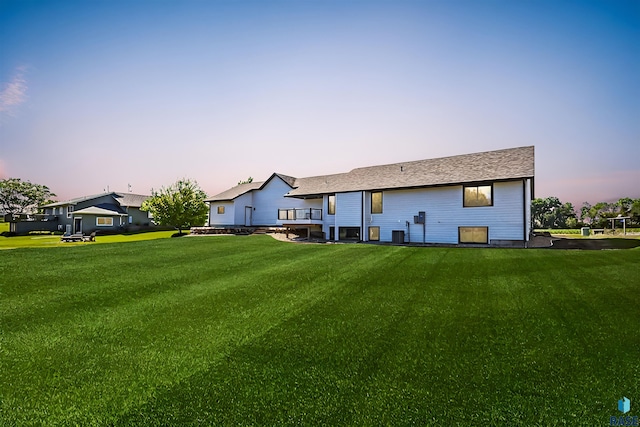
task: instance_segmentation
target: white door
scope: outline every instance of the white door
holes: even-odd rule
[[[245,206],[245,226],[251,226],[252,224],[252,212],[253,208],[250,206]]]

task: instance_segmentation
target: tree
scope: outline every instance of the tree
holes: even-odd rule
[[[618,213],[623,216],[628,216],[633,206],[633,204],[634,200],[630,198],[627,197],[619,199],[616,203],[619,211]]]
[[[631,222],[636,224],[640,224],[640,198],[638,199],[634,199],[632,203],[629,211],[629,215],[631,218]]]
[[[47,186],[36,184],[16,178],[9,178],[4,180],[0,180],[0,208],[7,214],[15,215],[32,213],[36,211],[38,207],[55,196]]]
[[[244,184],[251,183],[253,182],[253,178],[251,177],[250,176],[247,180],[241,181],[238,182],[238,185]]]
[[[182,229],[203,225],[207,218],[208,208],[205,202],[206,195],[199,187],[197,182],[186,179],[182,179],[167,188],[161,188],[160,191],[152,191],[152,197],[146,200],[143,204],[141,209],[151,213],[155,222],[159,224],[174,227],[179,231],[178,235],[182,235]]]
[[[572,204],[568,202],[563,204],[557,197],[549,197],[545,199],[540,198],[532,200],[532,219],[534,228],[561,228],[574,227],[578,224],[574,208]]]
[[[592,223],[594,219],[590,216],[591,212],[592,205],[588,202],[584,201],[580,211],[580,218],[583,223]],[[589,221],[586,220],[588,219]]]

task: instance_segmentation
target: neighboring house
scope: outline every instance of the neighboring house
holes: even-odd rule
[[[30,231],[61,231],[67,233],[82,233],[86,234],[96,231],[106,231],[113,232],[124,231],[129,228],[136,227],[150,226],[152,223],[148,213],[140,210],[142,204],[149,196],[129,193],[109,192],[96,195],[82,197],[60,202],[51,203],[40,207],[44,214],[34,215],[12,223],[11,230],[19,234],[26,233]]]
[[[304,178],[297,178],[275,173],[265,181],[238,185],[207,200],[210,206],[209,225],[214,227],[251,226],[282,226],[296,229],[305,228],[330,240],[341,241],[368,241],[455,244],[526,245],[531,231],[531,201],[534,196],[534,146],[528,146],[487,152],[385,165],[358,168],[346,173]]]

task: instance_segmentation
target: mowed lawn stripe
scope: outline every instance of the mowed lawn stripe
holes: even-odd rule
[[[590,425],[605,418],[616,394],[606,383],[619,374],[606,367],[599,354],[591,355],[571,346],[577,335],[590,332],[581,328],[581,319],[573,319],[573,330],[553,329],[566,307],[546,304],[544,287],[574,288],[573,276],[564,274],[565,282],[531,281],[513,268],[513,257],[524,263],[523,270],[537,271],[557,256],[548,251],[528,252],[525,259],[517,256],[525,252],[450,249],[436,250],[383,248],[384,254],[392,253],[387,262],[379,259],[362,271],[362,278],[285,322],[230,354],[222,365],[203,372],[159,394],[144,409],[124,417],[118,425],[173,424],[197,424],[196,420],[206,420],[213,424],[301,425],[406,424],[426,425],[442,423],[465,425],[511,424],[522,425]],[[639,378],[632,349],[621,351],[610,344],[605,358],[614,364],[627,366],[625,382],[616,384],[622,389],[637,388],[633,380]],[[609,335],[618,327],[611,321],[596,325],[603,335]],[[474,259],[472,273],[463,268],[470,259]],[[600,390],[593,390],[593,377],[599,377]],[[633,281],[633,264],[630,268],[623,276]],[[582,363],[586,363],[587,372],[574,372]]]
[[[51,418],[79,423],[73,404],[81,396],[88,397],[95,393],[95,399],[88,399],[98,408],[90,408],[90,413],[99,414],[106,408],[126,409],[128,401],[118,402],[118,397],[138,392],[137,400],[160,384],[179,380],[182,375],[189,375],[210,363],[211,356],[219,357],[228,345],[237,345],[265,331],[323,293],[331,292],[333,286],[316,286],[305,280],[300,263],[316,261],[323,264],[336,254],[318,254],[305,258],[293,258],[281,263],[272,261],[286,245],[276,241],[260,245],[258,253],[248,250],[234,256],[214,248],[209,258],[187,256],[192,241],[182,251],[175,246],[166,246],[165,250],[177,253],[175,259],[168,259],[167,254],[157,253],[158,263],[141,263],[141,269],[131,272],[117,262],[109,281],[99,276],[94,283],[89,279],[78,282],[66,301],[58,296],[52,301],[39,301],[34,312],[22,317],[24,324],[12,337],[15,345],[7,355],[9,365],[4,372],[11,377],[11,366],[24,369],[20,373],[21,382],[14,385],[23,395],[16,395],[13,402],[5,400],[4,404],[14,403],[23,408],[31,406],[61,410]],[[57,405],[42,398],[51,393],[67,400],[67,405]],[[209,265],[202,270],[190,274],[188,259],[195,265]],[[61,268],[60,279],[73,281],[73,270],[69,273]],[[2,324],[10,327],[9,317],[5,316]],[[117,302],[110,301],[109,293],[118,298]],[[96,417],[95,422],[104,423],[106,419]],[[144,287],[150,288],[147,292],[137,292]],[[46,322],[36,320],[45,315]],[[43,288],[32,282],[39,291]]]
[[[6,424],[212,425],[217,424],[423,425],[436,424],[592,425],[607,421],[621,392],[631,397],[638,394],[638,331],[621,328],[620,324],[638,324],[639,311],[628,295],[638,295],[638,250],[597,252],[388,247],[367,245],[293,245],[253,236],[181,239],[75,248],[2,252],[0,284],[2,413]],[[611,315],[611,302],[621,299],[627,308]],[[72,250],[75,266],[67,269],[61,261]],[[78,271],[94,269],[96,273],[78,280]],[[20,273],[16,266],[36,267]],[[57,277],[62,287],[50,287]]]

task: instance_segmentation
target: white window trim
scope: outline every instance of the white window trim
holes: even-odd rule
[[[68,205],[67,208],[67,218],[71,218],[73,210],[73,205]],[[60,207],[61,211],[63,208],[64,207]],[[61,212],[60,212],[61,214],[63,213]]]
[[[99,227],[112,227],[113,225],[113,217],[96,217],[96,226]],[[110,224],[101,224],[99,223],[99,219],[105,219],[110,221]]]

